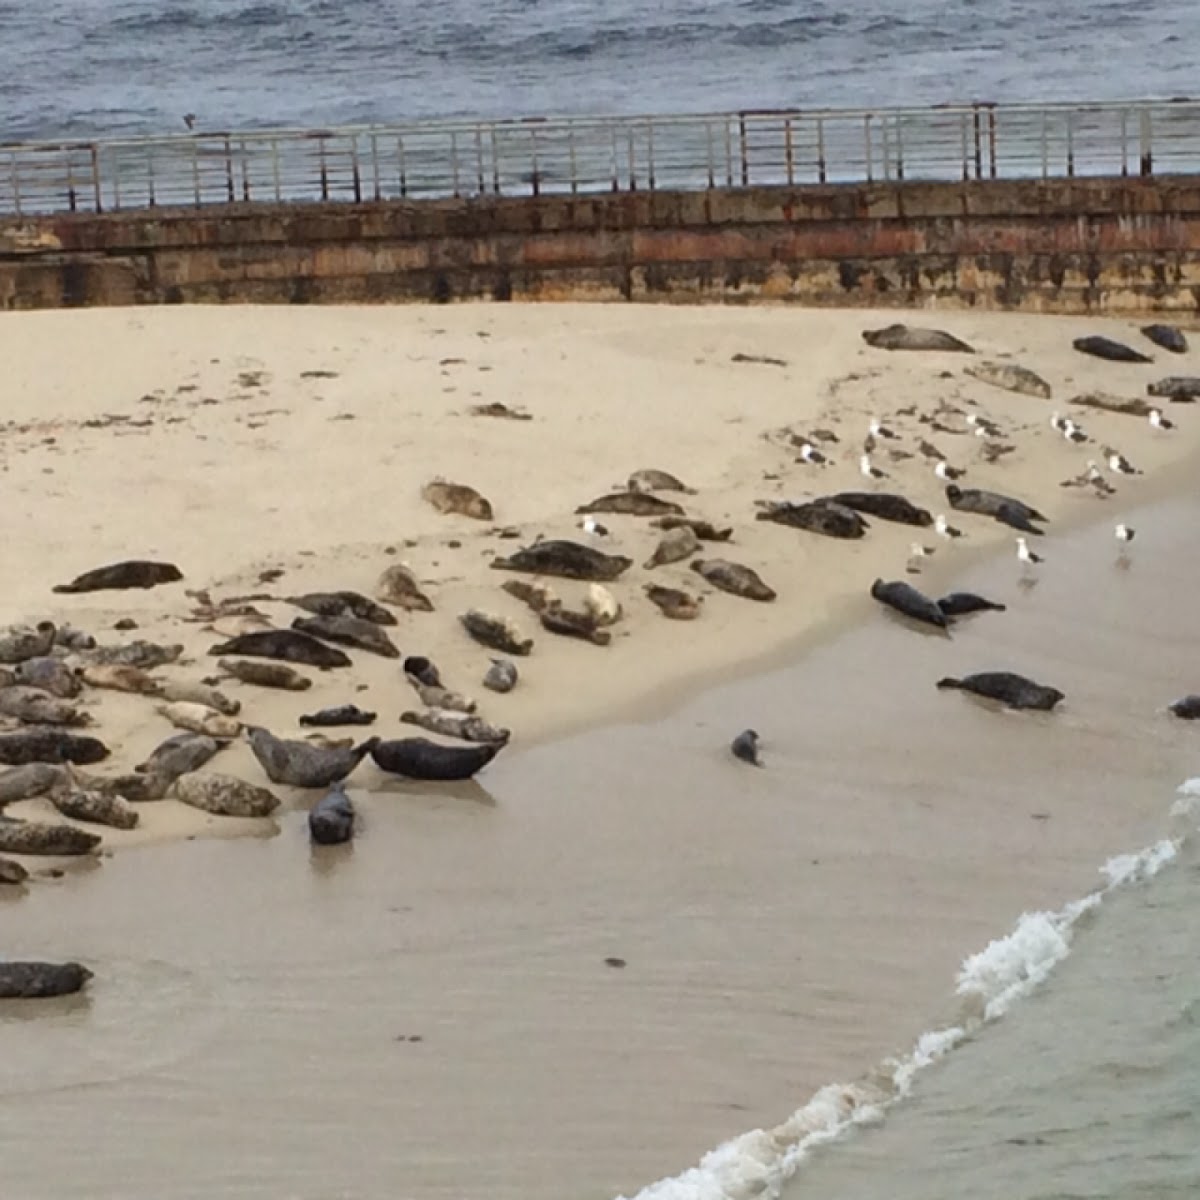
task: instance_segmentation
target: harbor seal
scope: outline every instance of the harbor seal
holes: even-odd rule
[[[489,500],[472,487],[447,481],[439,478],[425,484],[421,490],[421,497],[441,514],[458,514],[478,520],[490,521],[494,519],[493,508]]]
[[[1006,611],[1006,605],[988,600],[976,594],[967,592],[953,592],[935,601],[938,607],[949,619],[982,611]]]
[[[1132,363],[1152,363],[1152,358],[1116,340],[1097,335],[1075,338],[1072,343],[1074,349],[1081,353],[1109,361]]]
[[[62,594],[77,594],[103,590],[146,589],[183,580],[184,576],[176,565],[169,563],[140,560],[127,560],[91,570],[80,575],[68,583],[54,586],[51,591]]]
[[[595,618],[589,613],[582,613],[567,609],[558,604],[548,608],[539,613],[540,624],[549,632],[586,641],[599,646],[607,646],[611,643],[612,635],[607,629],[600,628]]]
[[[532,639],[525,637],[512,620],[492,615],[478,609],[471,609],[459,617],[461,625],[472,638],[481,645],[505,653],[521,656],[529,655],[533,647]]]
[[[492,744],[505,744],[512,735],[508,729],[491,725],[478,717],[436,709],[427,709],[420,711],[405,711],[399,717],[400,723],[411,724],[442,735],[461,739],[465,741]]]
[[[980,361],[964,368],[965,374],[982,382],[1012,392],[1045,399],[1052,399],[1052,388],[1048,382],[1031,370],[1016,364],[1005,364],[992,361]]]
[[[84,765],[101,761],[109,756],[110,750],[97,738],[56,729],[31,729],[16,732],[0,733],[0,764],[14,766],[39,762],[46,763],[74,763]]]
[[[425,707],[440,708],[471,714],[477,711],[477,704],[473,699],[440,686],[428,686],[415,676],[409,675],[408,681]]]
[[[988,516],[1000,522],[1027,533],[1043,535],[1045,531],[1031,524],[1035,521],[1046,522],[1046,518],[1036,509],[1014,498],[982,489],[964,489],[955,484],[948,484],[944,492],[951,507],[957,510]]]
[[[491,561],[491,568],[576,579],[609,582],[618,578],[632,565],[633,559],[622,555],[610,555],[576,542],[560,539],[553,539],[536,542],[507,557],[497,557]]]
[[[334,783],[326,794],[313,805],[308,814],[308,823],[311,842],[322,845],[333,845],[347,842],[353,837],[355,822],[355,810],[341,783]]]
[[[426,656],[409,656],[404,659],[402,667],[406,677],[410,677],[429,687],[441,687],[440,673],[436,665]]]
[[[1200,377],[1178,376],[1170,376],[1147,385],[1147,394],[1153,397],[1180,403],[1193,403],[1200,397]]]
[[[13,860],[5,858],[0,858],[0,885],[8,885],[13,886],[23,884],[28,878],[29,873],[25,867]]]
[[[509,579],[501,585],[502,590],[524,603],[535,613],[539,613],[550,607],[561,605],[561,599],[548,585],[538,582],[532,582],[522,579]]]
[[[1140,332],[1150,341],[1159,347],[1173,353],[1181,354],[1187,352],[1188,348],[1187,338],[1179,328],[1171,325],[1155,323],[1141,327]]]
[[[73,826],[29,821],[21,821],[0,817],[0,853],[16,854],[34,856],[78,856],[92,853],[101,843],[102,839],[99,835]]]
[[[433,611],[433,603],[423,592],[411,568],[405,564],[397,563],[389,566],[383,571],[375,587],[375,595],[378,600],[396,605],[410,611]]]
[[[212,656],[229,655],[269,658],[322,668],[350,667],[353,661],[344,652],[328,645],[307,633],[294,629],[274,630],[247,633],[211,647],[208,652]]]
[[[703,602],[703,597],[695,597],[680,589],[651,584],[644,587],[646,595],[665,617],[677,620],[694,620],[700,615]]]
[[[234,660],[222,658],[218,662],[219,669],[242,682],[260,686],[292,691],[301,691],[309,689],[312,685],[312,680],[283,663],[246,660]]]
[[[871,596],[878,602],[915,621],[933,626],[942,630],[948,630],[949,619],[933,600],[905,581],[885,581],[877,577],[870,590]]]
[[[141,639],[137,639],[131,642],[119,645],[99,646],[90,652],[90,661],[94,663],[132,666],[145,670],[149,670],[173,663],[179,659],[184,649],[183,644],[160,644]]]
[[[400,652],[386,632],[377,623],[354,617],[334,617],[315,616],[294,618],[291,629],[328,641],[377,654],[389,658],[400,658]]]
[[[592,583],[588,587],[584,602],[585,610],[597,624],[603,626],[612,625],[619,621],[623,613],[622,606],[608,589],[600,584]]]
[[[349,776],[379,739],[371,738],[354,747],[330,749],[300,741],[280,739],[262,727],[246,726],[252,751],[270,780],[275,783],[304,788],[324,788]]]
[[[344,590],[325,593],[320,592],[288,597],[286,602],[322,617],[349,617],[385,626],[394,626],[398,623],[395,614],[361,594],[353,591]]]
[[[700,551],[700,540],[692,528],[685,525],[664,533],[648,560],[642,566],[647,570],[681,561]]]
[[[1169,711],[1178,718],[1186,720],[1192,720],[1200,718],[1200,695],[1190,694],[1176,701],[1169,706]]]
[[[715,587],[730,594],[761,602],[770,602],[776,599],[777,593],[765,583],[755,571],[747,566],[723,559],[696,559],[689,564],[694,571]]]
[[[12,717],[29,724],[71,727],[82,727],[91,723],[91,717],[71,701],[60,699],[37,688],[20,685],[14,685],[0,690],[0,714]]]
[[[97,663],[85,663],[80,671],[80,677],[84,683],[93,688],[119,691],[134,694],[157,695],[162,682],[141,668],[119,664]]]
[[[96,791],[78,790],[51,793],[50,801],[58,811],[71,819],[103,825],[123,830],[135,829],[139,822],[139,812],[123,798]]]
[[[310,714],[301,715],[298,720],[299,726],[308,727],[361,726],[373,724],[377,718],[377,713],[363,710],[353,704],[346,704],[322,709]]]
[[[162,683],[157,693],[168,702],[187,702],[201,704],[227,717],[237,716],[241,710],[241,701],[227,697],[217,689],[204,683],[178,680],[167,680]]]
[[[857,512],[839,503],[823,499],[801,503],[769,500],[756,502],[759,508],[755,520],[766,521],[819,534],[827,537],[843,539],[861,539],[869,526]]]
[[[169,783],[204,766],[227,744],[203,733],[184,732],[168,737],[156,747],[146,759],[133,768],[136,773],[158,776]]]
[[[955,689],[964,690],[985,698],[995,700],[1006,706],[1016,709],[1051,710],[1064,698],[1064,693],[1053,687],[1042,685],[1021,675],[1009,672],[986,672],[969,675],[962,678],[944,677],[935,684],[940,689]]]
[[[645,468],[633,472],[627,480],[626,487],[627,492],[641,492],[674,491],[686,494],[696,494],[696,489],[687,486],[675,476],[665,471],[653,468]]]
[[[498,740],[486,744],[459,747],[442,745],[425,738],[406,738],[379,741],[371,752],[372,759],[382,771],[412,779],[446,781],[469,779],[494,759],[506,743]]]
[[[652,520],[651,524],[658,528],[669,530],[685,526],[690,527],[699,539],[703,541],[726,542],[732,538],[733,531],[732,527],[719,528],[708,520],[686,516],[666,515]]]
[[[66,784],[67,776],[62,766],[48,763],[32,762],[0,772],[0,806],[41,796]]]
[[[482,683],[485,688],[498,693],[507,693],[512,691],[517,685],[519,678],[517,667],[511,661],[501,658],[493,658],[489,667],[483,678]]]
[[[37,961],[0,961],[0,999],[38,999],[70,995],[80,992],[94,976],[90,970],[77,962],[56,963]]]
[[[78,697],[84,686],[79,673],[59,658],[51,656],[40,656],[24,660],[16,666],[13,681],[26,686],[36,688],[60,699],[72,699]]]
[[[827,501],[884,520],[909,526],[925,528],[933,524],[933,517],[929,511],[914,504],[901,495],[890,493],[867,493],[850,491],[835,494],[826,498]]]
[[[756,731],[748,729],[736,736],[733,740],[730,748],[733,756],[748,764],[761,767],[762,763],[759,752],[759,737]]]
[[[177,728],[221,740],[229,740],[237,737],[242,727],[240,722],[202,704],[191,702],[179,701],[156,706],[156,711]]]
[[[684,515],[684,509],[678,504],[648,492],[634,491],[620,491],[607,494],[576,508],[576,515],[596,513],[608,513],[628,515],[640,517],[654,517],[666,515]]]
[[[134,804],[159,801],[164,798],[171,781],[168,777],[153,773],[128,773],[109,776],[84,772],[73,766],[67,765],[68,783],[78,789],[98,792],[105,796],[115,796]]]
[[[872,330],[864,330],[861,335],[864,342],[869,346],[888,350],[939,351],[974,353],[973,347],[947,332],[937,329],[906,326],[900,322],[885,327]]]
[[[0,634],[0,664],[16,665],[30,659],[49,656],[54,645],[55,625],[48,621],[41,621],[34,627],[19,625],[10,626]]]
[[[96,646],[96,639],[91,635],[68,624],[63,624],[56,628],[54,636],[54,645],[66,650],[77,651],[93,650]]]
[[[190,806],[215,815],[242,818],[261,818],[271,815],[280,805],[279,798],[267,789],[250,784],[236,777],[214,772],[197,771],[183,775],[174,784],[174,794],[178,800]]]

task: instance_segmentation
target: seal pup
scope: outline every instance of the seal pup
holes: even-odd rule
[[[472,487],[437,478],[425,484],[421,490],[421,497],[441,514],[458,514],[479,520],[494,521],[493,508],[489,500]]]
[[[1164,417],[1161,410],[1157,408],[1150,408],[1148,415],[1148,421],[1152,428],[1161,431],[1173,431],[1176,427],[1174,422]]]
[[[27,626],[17,625],[10,626],[0,634],[0,664],[16,665],[30,659],[49,656],[54,645],[55,625],[48,621],[42,621],[32,628]]]
[[[193,702],[178,701],[156,705],[156,711],[174,726],[180,729],[218,739],[230,740],[238,736],[242,723],[205,705]]]
[[[91,717],[71,701],[60,699],[37,688],[20,685],[14,685],[0,690],[0,714],[13,717],[28,724],[73,727],[82,727],[91,723]]]
[[[344,590],[333,592],[317,592],[288,597],[285,602],[322,617],[349,617],[385,626],[394,626],[398,624],[396,616],[387,609],[363,595],[353,591]]]
[[[694,620],[700,615],[704,597],[695,597],[680,589],[651,584],[644,587],[646,595],[665,617],[676,620]]]
[[[424,656],[410,656],[405,658],[402,667],[406,676],[417,680],[427,687],[442,687],[440,673],[434,662]]]
[[[92,853],[101,843],[102,839],[100,835],[68,825],[16,820],[0,817],[0,853],[39,856],[78,856]]]
[[[548,585],[538,582],[532,582],[522,579],[511,579],[504,582],[501,586],[503,591],[524,603],[533,611],[539,613],[548,608],[561,605],[561,599]]]
[[[1175,326],[1158,323],[1154,323],[1141,327],[1140,331],[1147,339],[1159,347],[1172,353],[1181,354],[1188,350],[1188,341],[1182,331]]]
[[[639,516],[684,515],[684,509],[677,503],[665,500],[649,492],[637,491],[621,491],[607,494],[576,508],[576,515],[595,513],[607,513]]]
[[[581,544],[567,540],[554,539],[536,542],[507,557],[495,557],[490,564],[492,569],[506,570],[576,579],[609,582],[616,579],[632,566],[634,560],[624,555],[610,555]]]
[[[612,635],[607,629],[600,628],[596,619],[589,613],[569,610],[559,605],[553,605],[539,612],[540,623],[547,631],[563,636],[578,638],[600,646],[607,646],[611,643]]]
[[[423,592],[411,568],[405,563],[397,563],[389,566],[382,572],[375,586],[375,595],[378,600],[396,605],[409,611],[433,611],[433,603]]]
[[[405,738],[379,741],[371,752],[372,759],[382,771],[412,779],[448,781],[469,779],[493,760],[503,747],[504,742],[496,741],[486,744],[459,747],[442,745],[425,738]]]
[[[991,601],[974,593],[962,592],[953,592],[935,601],[938,607],[949,619],[983,611],[1006,611],[1006,604]]]
[[[1105,446],[1103,450],[1105,463],[1114,474],[1139,475],[1143,473],[1141,470],[1134,468],[1127,458],[1112,448]]]
[[[667,515],[650,521],[653,526],[666,530],[677,528],[683,525],[689,526],[702,541],[728,542],[732,537],[732,527],[719,528],[709,521],[698,518]]]
[[[54,586],[51,591],[61,594],[76,594],[103,590],[146,589],[183,580],[183,574],[175,564],[142,560],[127,560],[91,570],[80,575],[68,583]]]
[[[738,563],[722,559],[696,559],[689,564],[690,568],[715,587],[730,594],[761,602],[770,602],[776,599],[777,593],[765,583],[753,569]]]
[[[934,473],[940,480],[952,482],[964,476],[965,470],[952,467],[944,459],[938,461],[934,467]]]
[[[68,779],[62,766],[48,763],[34,762],[0,772],[0,806],[41,796],[63,785]]]
[[[85,790],[71,790],[51,793],[50,800],[54,807],[65,816],[75,820],[99,824],[123,830],[135,829],[139,822],[139,813],[130,803],[120,796]]]
[[[345,843],[352,838],[355,824],[355,809],[340,782],[332,785],[329,791],[313,805],[308,814],[308,824],[311,841],[316,844],[329,845]]]
[[[935,520],[935,531],[937,535],[947,539],[955,539],[963,536],[962,531],[955,527],[950,525],[945,515],[939,513]]]
[[[90,654],[90,662],[94,664],[131,666],[144,670],[150,670],[176,662],[184,652],[183,644],[160,644],[141,639],[136,640],[121,645],[97,646]]]
[[[491,725],[478,717],[437,709],[427,709],[422,711],[404,711],[399,718],[402,723],[415,725],[431,732],[472,742],[506,744],[512,734],[508,729]]]
[[[509,654],[528,657],[533,647],[533,640],[524,636],[514,622],[506,618],[496,616],[478,609],[470,609],[459,617],[460,623],[472,639],[485,647]]]
[[[882,328],[862,331],[862,339],[869,346],[888,350],[941,351],[974,353],[973,347],[947,332],[936,329],[906,326],[900,322]]]
[[[227,717],[237,716],[241,710],[241,701],[230,698],[215,688],[203,683],[178,680],[163,680],[156,693],[168,702],[187,702],[201,704]]]
[[[39,961],[0,961],[0,999],[38,999],[70,995],[80,992],[94,976],[90,970],[77,962],[54,963]]]
[[[476,712],[477,704],[473,699],[439,686],[427,686],[414,676],[409,675],[408,680],[424,706],[435,708],[439,708],[471,714]]]
[[[485,688],[498,693],[507,693],[513,690],[517,685],[519,678],[517,667],[511,661],[501,658],[493,658],[489,667],[483,678],[482,683]]]
[[[244,683],[292,691],[308,690],[312,685],[312,680],[286,665],[278,662],[226,659],[222,658],[218,660],[218,666],[222,671]]]
[[[738,734],[733,740],[730,747],[734,757],[751,765],[763,767],[759,752],[759,736],[754,730],[748,729]]]
[[[167,738],[158,745],[145,760],[133,767],[136,773],[158,776],[169,783],[206,765],[228,743],[219,741],[205,734],[182,732]]]
[[[31,729],[17,732],[0,733],[0,764],[14,766],[38,762],[59,764],[69,762],[84,765],[101,761],[110,755],[110,750],[97,738],[56,729]]]
[[[584,609],[597,625],[611,625],[619,621],[623,614],[622,606],[608,589],[601,584],[593,583],[588,586],[584,601]]]
[[[1168,706],[1168,711],[1178,718],[1186,720],[1194,720],[1200,717],[1200,695],[1190,694]]]
[[[860,456],[859,463],[859,471],[865,478],[876,479],[886,478],[887,474],[879,468],[873,465],[869,453],[865,452]]]
[[[377,713],[363,710],[353,704],[345,704],[340,706],[325,708],[309,714],[303,714],[298,719],[298,724],[303,727],[364,726],[373,724],[377,718]]]
[[[60,699],[73,699],[80,695],[83,683],[78,672],[61,659],[51,656],[40,656],[24,660],[16,665],[12,681],[25,686],[36,688]]]
[[[756,520],[765,521],[800,529],[830,537],[844,539],[855,539],[863,537],[868,527],[867,523],[856,510],[833,499],[822,498],[802,503],[770,500],[757,502]]]
[[[295,629],[277,630],[250,632],[211,647],[208,652],[212,656],[235,655],[276,659],[321,668],[350,667],[353,661],[345,653],[304,632]]]
[[[372,737],[352,748],[327,749],[301,741],[280,739],[264,728],[256,726],[246,726],[247,733],[252,752],[272,782],[303,788],[326,787],[349,776],[379,739]]]
[[[886,582],[878,577],[871,586],[870,595],[881,604],[915,621],[933,626],[944,631],[949,628],[949,619],[934,601],[906,582],[898,580]]]
[[[696,489],[689,487],[674,475],[662,470],[651,468],[643,468],[632,473],[626,483],[626,489],[631,492],[677,491],[686,494],[696,494]]]
[[[313,616],[296,618],[291,622],[292,629],[331,642],[374,653],[387,658],[400,658],[400,652],[383,628],[371,621],[349,616]]]
[[[243,818],[260,818],[268,816],[280,806],[280,799],[269,790],[249,783],[233,776],[214,772],[197,771],[180,776],[174,784],[174,795],[180,802],[214,815]]]
[[[1011,708],[1050,711],[1064,698],[1064,693],[1053,687],[1042,685],[1019,674],[1008,672],[985,672],[968,675],[962,678],[944,677],[935,684],[940,689],[957,689],[967,691],[982,697],[995,700]]]
[[[700,550],[700,541],[695,532],[689,526],[683,526],[665,532],[648,560],[642,566],[647,570],[681,561]]]

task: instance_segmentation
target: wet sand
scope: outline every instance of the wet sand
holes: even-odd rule
[[[1163,704],[1190,689],[1200,502],[1189,494],[1142,510],[1109,503],[1104,523],[1039,541],[1049,561],[1036,588],[1023,589],[1009,560],[979,561],[956,580],[1011,605],[963,624],[951,640],[921,635],[880,613],[757,677],[710,688],[650,720],[615,725],[503,755],[473,787],[352,790],[365,815],[363,836],[342,854],[311,855],[300,814],[288,813],[271,839],[167,845],[120,855],[1,907],[7,954],[80,956],[98,969],[89,995],[24,1016],[0,1012],[0,1150],[9,1187],[31,1200],[92,1196],[389,1197],[613,1197],[684,1169],[727,1136],[778,1123],[827,1081],[850,1080],[936,1022],[961,958],[1007,930],[1024,909],[1056,905],[1085,891],[1107,856],[1148,843],[1162,830],[1161,797],[1194,770],[1195,730],[1162,714]],[[1002,666],[1060,685],[1069,699],[1051,716],[1002,714],[932,686],[940,675]],[[762,733],[768,770],[745,769],[726,755],[728,736],[748,724]],[[1130,569],[1116,569],[1109,522],[1126,517],[1140,530]]]

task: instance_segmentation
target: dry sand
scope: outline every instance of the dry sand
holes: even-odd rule
[[[782,646],[866,610],[873,577],[903,575],[911,542],[940,546],[933,532],[876,521],[864,541],[836,541],[754,520],[755,501],[867,488],[900,491],[935,511],[950,511],[918,441],[926,437],[967,473],[962,484],[1001,489],[1032,502],[1059,523],[1096,512],[1099,499],[1057,486],[1098,451],[1065,443],[1047,424],[1052,409],[1071,411],[1100,442],[1111,441],[1150,476],[1196,446],[1195,429],[1159,434],[1138,419],[1070,410],[1066,398],[1088,390],[1141,396],[1147,381],[1187,369],[1162,351],[1153,367],[1107,363],[1074,352],[1071,339],[1098,330],[1150,349],[1130,322],[962,313],[920,317],[969,340],[980,355],[887,352],[863,345],[861,330],[893,322],[896,313],[559,306],[547,308],[159,309],[6,314],[0,332],[6,376],[0,463],[6,499],[0,518],[6,565],[0,622],[65,618],[111,642],[136,635],[185,644],[185,659],[162,674],[196,680],[216,671],[206,649],[221,639],[192,620],[187,588],[223,596],[348,588],[370,593],[383,567],[406,560],[426,584],[437,611],[401,614],[394,636],[403,653],[432,656],[450,687],[479,696],[484,717],[514,730],[514,747],[610,718],[663,691],[767,660]],[[612,534],[600,548],[630,554],[636,565],[612,588],[627,614],[605,649],[544,633],[528,609],[499,590],[508,574],[488,569],[489,558],[545,535],[585,538],[573,510],[646,466],[670,470],[696,489],[687,511],[735,528],[732,544],[704,544],[705,557],[725,556],[756,568],[780,597],[764,605],[716,592],[682,564],[646,571],[642,566],[660,535],[645,519],[601,514]],[[308,693],[281,693],[229,683],[249,720],[286,735],[300,713],[349,700],[378,711],[382,736],[419,732],[396,721],[415,702],[394,661],[358,653],[353,672],[327,672]],[[537,642],[515,693],[498,697],[479,687],[490,654],[467,638],[455,618],[472,605],[514,618]],[[172,730],[145,699],[91,691],[98,733],[115,751],[109,767],[126,770]],[[164,558],[180,565],[186,582],[150,591],[55,597],[49,588],[97,565],[124,558]],[[139,831],[105,834],[106,844],[263,826],[208,817],[173,802],[147,807]],[[1025,364],[1054,385],[1054,401],[1014,394],[966,377],[963,368],[982,357]],[[419,493],[436,476],[475,486],[494,504],[494,523],[436,512]],[[698,622],[666,621],[641,593],[648,579],[706,595]],[[949,515],[969,536],[939,547],[936,563],[1011,540],[1011,531],[979,517]],[[857,471],[868,416],[882,415],[903,437],[880,443],[874,459],[891,477],[871,485]],[[827,469],[801,464],[779,431],[833,430]],[[964,419],[972,411],[997,421],[1014,452],[988,466]],[[247,747],[239,744],[212,766],[260,778]],[[470,406],[499,402],[532,415],[528,422],[470,415]],[[300,612],[284,603],[259,604],[284,627]],[[584,587],[553,580],[556,592],[578,608]],[[113,623],[132,615],[137,633],[111,634]],[[1123,500],[1146,483],[1118,480]],[[784,364],[733,361],[736,355],[766,356]],[[267,568],[284,572],[277,584],[258,580]],[[369,762],[355,779],[380,778]],[[935,414],[949,432],[919,420]],[[914,456],[892,462],[893,446]]]

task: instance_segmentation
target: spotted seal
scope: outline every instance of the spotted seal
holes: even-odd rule
[[[946,677],[939,679],[936,685],[939,689],[957,689],[967,691],[984,698],[995,700],[1010,708],[1050,711],[1064,698],[1064,693],[1053,687],[1042,685],[1019,674],[1008,672],[982,672],[960,678]]]
[[[119,796],[107,795],[98,791],[68,790],[51,793],[50,799],[55,808],[64,815],[75,820],[99,824],[123,830],[135,829],[139,822],[139,813],[131,804]]]
[[[94,976],[92,971],[78,962],[55,963],[40,961],[0,961],[0,999],[41,999],[75,994],[82,990]]]
[[[715,587],[730,594],[761,602],[770,602],[776,599],[777,593],[765,583],[753,569],[741,564],[722,559],[696,559],[689,564],[694,571]]]
[[[92,853],[102,842],[99,835],[68,825],[16,820],[0,817],[0,853],[17,854],[35,856],[78,856]]]
[[[109,756],[110,750],[97,738],[56,729],[31,729],[16,732],[0,733],[0,764],[14,766],[38,762],[87,764],[101,761]]]
[[[237,660],[221,658],[218,662],[219,669],[242,682],[254,685],[292,691],[308,690],[312,685],[312,680],[281,662],[272,662],[248,660]]]
[[[246,726],[252,752],[272,782],[303,788],[324,788],[349,776],[379,739],[373,737],[352,748],[325,748],[301,741],[280,739],[262,727]]]
[[[215,815],[245,818],[259,818],[268,816],[279,807],[280,801],[270,790],[250,784],[234,776],[213,772],[198,771],[183,775],[174,784],[174,794],[182,803]]]
[[[656,517],[666,515],[684,515],[684,509],[679,504],[664,499],[650,492],[640,491],[619,491],[606,494],[575,509],[576,515],[599,513],[608,513],[628,515],[640,517]]]
[[[476,609],[470,609],[459,618],[461,624],[473,640],[486,647],[503,653],[525,656],[529,655],[533,647],[532,639],[525,637],[511,620]]]
[[[320,592],[288,597],[286,602],[321,617],[349,617],[385,626],[397,626],[397,618],[392,612],[362,594],[352,591],[343,590],[325,593]]]
[[[415,725],[429,731],[471,742],[490,743],[506,743],[511,735],[508,729],[492,725],[475,716],[435,709],[402,712],[399,719],[402,723]]]

